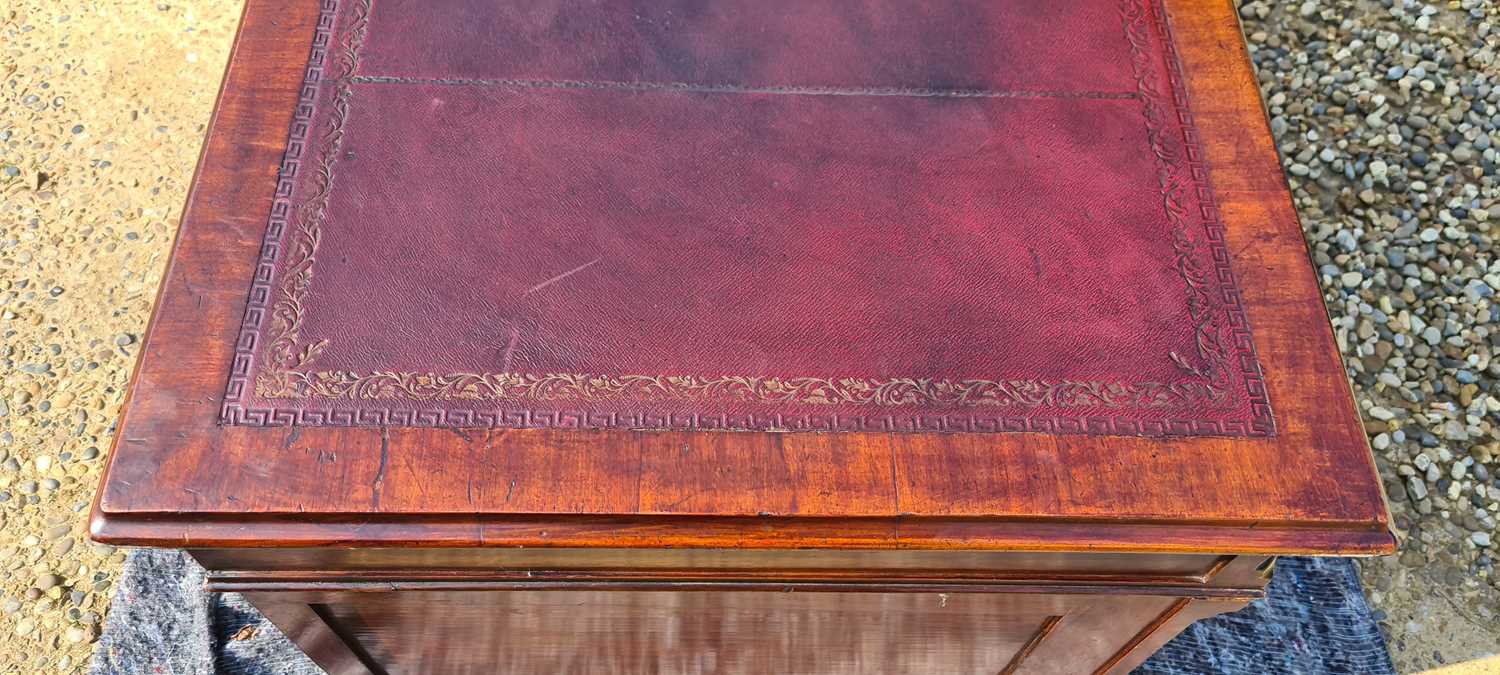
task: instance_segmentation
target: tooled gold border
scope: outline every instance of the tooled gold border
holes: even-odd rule
[[[1174,267],[1186,286],[1190,316],[1194,323],[1196,360],[1171,351],[1169,358],[1189,379],[1177,383],[1026,379],[857,378],[659,375],[385,372],[311,371],[307,369],[328,345],[327,339],[303,343],[300,333],[305,313],[303,301],[310,285],[333,180],[333,169],[342,141],[361,47],[367,34],[371,0],[359,0],[348,27],[343,32],[327,130],[322,139],[313,194],[295,211],[290,260],[283,271],[272,308],[268,356],[255,381],[256,395],[269,399],[387,399],[501,401],[715,400],[813,404],[907,405],[1135,408],[1183,407],[1224,401],[1228,382],[1221,322],[1214,311],[1206,274],[1194,256],[1187,209],[1182,204],[1183,179],[1172,167],[1182,152],[1165,132],[1163,113],[1155,101],[1160,95],[1148,45],[1150,26],[1136,0],[1122,0],[1121,8],[1151,148],[1155,157],[1164,210],[1173,230]]]

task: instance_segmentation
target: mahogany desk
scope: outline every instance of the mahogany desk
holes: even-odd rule
[[[1192,620],[1237,608],[1260,594],[1277,554],[1369,555],[1392,551],[1386,509],[1272,144],[1230,0],[865,0],[249,0],[92,523],[100,542],[188,548],[210,571],[210,589],[243,592],[330,672],[1125,672]]]

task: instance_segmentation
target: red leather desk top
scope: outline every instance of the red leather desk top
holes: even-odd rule
[[[101,542],[179,547],[537,547],[1074,551],[1154,553],[1372,554],[1394,550],[1378,479],[1271,137],[1231,0],[716,0],[712,2],[511,0],[246,0],[244,16],[99,492],[90,530]]]
[[[437,11],[425,0],[325,0],[226,394],[222,419],[232,425],[551,426],[702,429],[1043,431],[1121,434],[1270,435],[1275,427],[1162,10],[1154,0],[1051,0],[1042,3],[765,0],[591,2],[583,0],[453,1]]]

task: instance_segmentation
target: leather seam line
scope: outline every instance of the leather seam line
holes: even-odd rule
[[[1137,92],[1127,91],[991,90],[987,89],[884,87],[852,87],[805,85],[766,85],[705,84],[682,82],[529,79],[498,78],[441,78],[358,75],[349,78],[350,82],[364,84],[391,84],[512,88],[628,91],[649,92],[653,91],[722,94],[753,94],[807,96],[860,96],[946,98],[1073,99],[1127,100],[1139,98]]]

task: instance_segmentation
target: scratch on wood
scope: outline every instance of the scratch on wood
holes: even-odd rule
[[[892,496],[894,500],[896,509],[901,509],[903,505],[902,501],[899,477],[896,454],[892,451],[890,454],[890,469],[893,494]]]
[[[775,446],[784,471],[789,475],[793,475],[795,473],[787,457],[784,443],[785,435],[775,435],[774,440]],[[796,489],[790,490],[790,513],[798,513],[798,493]]]
[[[389,457],[389,427],[381,426],[381,445],[380,458],[376,476],[372,484],[372,506],[378,510],[380,506],[384,481],[388,467]]]
[[[524,296],[558,282],[582,271],[600,262],[601,258],[595,258],[595,259],[544,281],[530,288],[522,294]]]
[[[645,443],[635,443],[637,454],[634,469],[636,479],[635,484],[635,502],[638,513],[643,507],[642,486],[645,470]],[[684,444],[682,448],[684,458],[690,449],[688,444]]]
[[[717,488],[699,488],[688,492],[679,498],[665,505],[664,508],[668,510],[677,508],[691,500],[704,494],[715,492]],[[767,512],[762,512],[757,515],[771,515]]]
[[[460,432],[459,435],[466,441],[464,448],[467,457],[465,482],[466,500],[469,506],[473,509],[474,503],[473,486],[475,466],[475,455],[474,444],[471,438]],[[459,432],[456,428],[454,432]]]
[[[205,303],[205,295],[199,291],[192,282],[190,275],[185,273],[181,275],[181,279],[184,286],[193,299],[195,309],[202,309]]]

